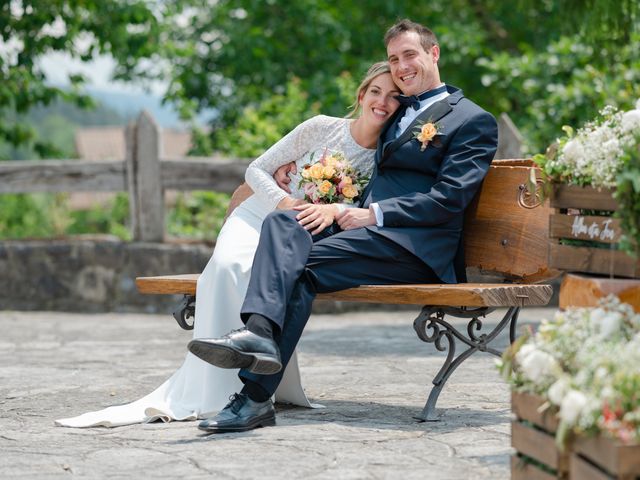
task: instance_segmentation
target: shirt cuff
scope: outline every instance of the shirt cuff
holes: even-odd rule
[[[379,228],[384,226],[384,222],[383,213],[381,209],[378,204],[379,203],[373,203],[369,206],[373,209],[375,216],[376,220],[376,224]]]

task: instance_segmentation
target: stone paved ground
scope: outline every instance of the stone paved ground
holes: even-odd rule
[[[439,407],[447,409],[439,423],[416,423],[412,418],[424,405],[428,385],[445,356],[417,339],[410,324],[418,311],[345,313],[338,315],[314,315],[301,342],[299,359],[308,396],[326,409],[278,408],[278,426],[235,434],[206,436],[197,430],[194,422],[140,425],[107,429],[68,429],[53,426],[54,419],[136,399],[156,387],[180,365],[189,336],[166,315],[118,314],[82,314],[0,311],[0,478],[128,478],[339,479],[501,479],[509,477],[509,390],[494,369],[493,356],[476,354],[453,375],[440,397]],[[551,314],[551,309],[524,309],[520,324],[534,323]],[[487,321],[494,324],[503,312],[494,312]],[[499,345],[508,343],[503,335]]]

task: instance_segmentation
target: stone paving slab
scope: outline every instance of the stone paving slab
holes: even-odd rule
[[[277,426],[244,433],[207,436],[198,430],[194,421],[140,425],[113,428],[72,429],[55,427],[52,420],[134,400],[153,390],[181,364],[190,333],[179,329],[169,315],[119,314],[84,314],[0,311],[0,478],[102,478],[275,479],[290,478],[321,479],[496,479],[509,478],[509,392],[494,367],[494,356],[475,354],[454,373],[440,396],[439,407],[445,409],[441,422],[419,424],[411,418],[423,408],[431,381],[444,359],[444,354],[417,339],[411,325],[418,311],[363,312],[313,316],[299,346],[299,360],[307,393],[311,400],[327,407],[315,410],[279,406]],[[519,324],[534,324],[551,315],[553,309],[524,309]],[[499,311],[489,315],[486,326],[495,325],[505,312]],[[502,335],[499,345],[503,348],[509,341]]]

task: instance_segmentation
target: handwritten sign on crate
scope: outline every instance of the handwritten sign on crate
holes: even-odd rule
[[[612,196],[612,190],[561,184],[554,184],[550,200],[554,213],[550,214],[549,234],[550,238],[549,249],[549,266],[556,269],[575,272],[593,273],[623,277],[640,278],[640,262],[616,248],[622,234],[619,220],[612,216],[618,207]]]

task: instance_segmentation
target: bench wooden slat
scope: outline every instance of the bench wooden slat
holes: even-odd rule
[[[364,286],[317,296],[318,300],[349,301],[357,302],[447,306],[492,307],[527,306],[546,305],[552,296],[552,287],[548,285],[485,284],[469,283],[467,284],[436,284]],[[195,295],[199,274],[178,275],[147,277],[137,277],[136,286],[141,293],[150,294],[182,294]]]

